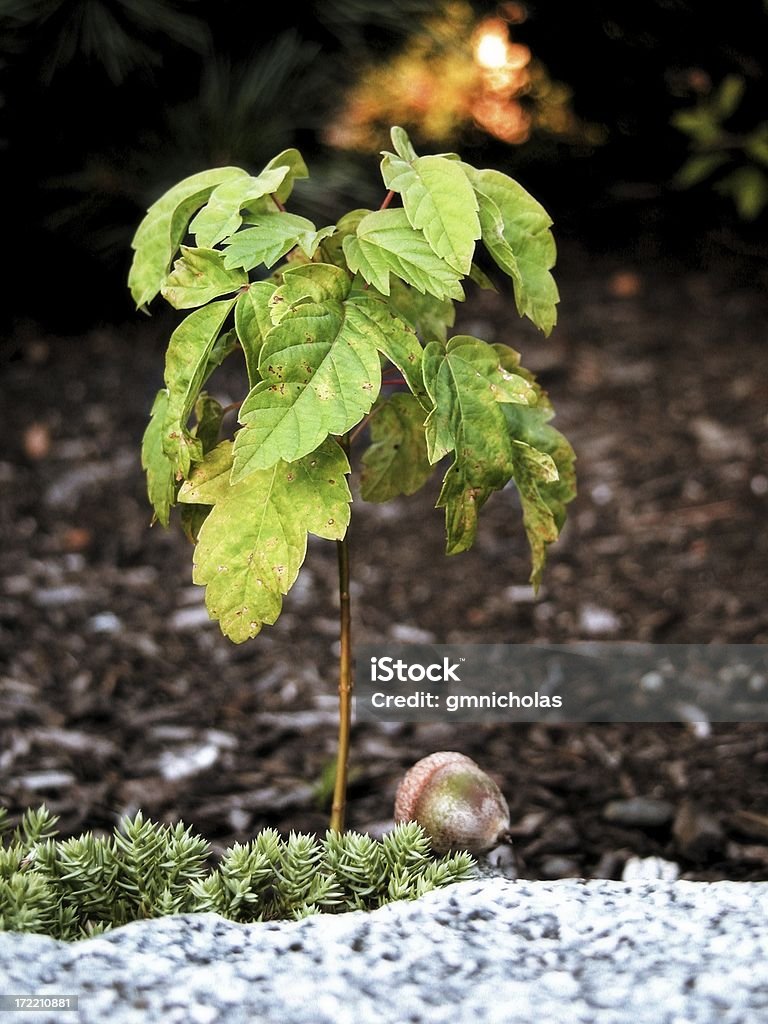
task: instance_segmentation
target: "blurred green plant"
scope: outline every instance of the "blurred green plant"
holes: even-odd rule
[[[122,85],[133,71],[159,68],[170,43],[202,54],[209,48],[209,33],[204,19],[183,9],[193,7],[193,0],[42,0],[0,0],[0,40],[7,52],[24,54],[31,45],[42,59],[38,72],[42,81],[49,85],[60,72],[79,58],[99,65],[114,85]]]
[[[690,188],[707,181],[720,193],[731,197],[741,218],[755,220],[768,205],[768,121],[762,121],[748,131],[735,130],[730,125],[738,114],[746,93],[746,80],[740,75],[727,75],[717,88],[701,98],[694,107],[675,112],[671,123],[688,137],[691,154],[675,176],[674,183],[681,188]]]
[[[467,852],[435,859],[431,856],[429,839],[416,822],[397,826],[379,842],[364,834],[328,832],[324,839],[293,832],[285,840],[273,829],[264,829],[251,841],[229,848],[213,871],[205,867],[210,854],[210,844],[182,824],[163,825],[144,818],[141,812],[123,820],[111,835],[97,836],[90,832],[64,840],[57,839],[56,818],[44,807],[26,810],[19,826],[10,833],[5,809],[0,807],[0,833],[6,833],[0,846],[0,930],[45,934],[68,941],[91,937],[132,921],[179,913],[214,912],[237,922],[303,918],[311,914],[374,909],[395,900],[414,899],[433,889],[474,876],[474,861]]]

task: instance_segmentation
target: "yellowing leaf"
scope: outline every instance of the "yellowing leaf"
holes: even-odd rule
[[[538,588],[544,567],[547,546],[556,540],[565,520],[567,504],[575,497],[576,487],[574,467],[575,457],[572,447],[563,435],[546,421],[553,415],[547,401],[533,408],[505,405],[503,410],[513,450],[513,477],[521,499],[524,525],[532,554],[531,582]]]
[[[462,300],[464,296],[458,273],[445,261],[436,255],[422,232],[413,227],[403,209],[385,209],[368,214],[358,225],[356,234],[347,236],[343,243],[343,250],[350,268],[355,273],[359,272],[368,283],[373,285],[386,296],[390,293],[389,276],[391,272],[421,292],[433,295],[439,299],[450,298]]]
[[[214,505],[229,493],[231,488],[230,480],[233,458],[232,441],[223,441],[210,451],[203,460],[193,468],[188,479],[182,485],[178,494],[178,501],[185,504],[202,505]]]
[[[218,250],[181,246],[182,257],[176,261],[172,272],[166,280],[161,290],[163,296],[175,309],[181,309],[201,306],[214,298],[237,291],[248,282],[247,274],[240,270],[225,269],[222,260],[222,255]]]
[[[144,433],[141,451],[141,465],[147,476],[147,491],[157,519],[162,525],[167,527],[169,522],[170,508],[174,502],[176,486],[175,478],[176,472],[175,461],[164,452],[163,442],[169,395],[167,389],[161,389],[157,394],[152,408],[150,421]]]
[[[362,308],[353,301],[329,300],[322,304],[306,302],[289,309],[278,324],[267,335],[262,348],[259,372],[263,380],[252,389],[240,411],[240,421],[247,427],[238,433],[235,445],[235,467],[233,479],[240,479],[254,470],[266,468],[278,460],[291,462],[313,451],[330,434],[344,434],[368,412],[379,393],[381,374],[377,345],[380,333]]]
[[[414,395],[395,393],[375,410],[370,426],[372,444],[362,457],[361,494],[365,501],[384,502],[400,494],[413,495],[426,481],[434,470],[428,461],[424,429],[424,410]]]
[[[504,370],[493,347],[478,339],[468,336],[456,336],[444,347],[435,342],[426,347],[423,364],[425,384],[434,406],[425,424],[429,461],[433,464],[449,452],[454,451],[454,462],[445,477],[438,505],[446,508],[447,553],[464,551],[474,543],[479,508],[493,491],[501,489],[511,479],[513,468],[513,452],[502,408],[507,403],[527,404],[536,395],[527,381]]]
[[[210,248],[238,230],[242,222],[241,210],[249,203],[266,195],[275,193],[290,171],[287,166],[266,170],[256,177],[239,178],[223,182],[214,189],[206,205],[200,210],[191,223],[189,229],[196,237],[196,242],[199,247]]]
[[[382,174],[386,187],[401,194],[408,220],[414,228],[422,230],[432,250],[460,274],[469,274],[476,241],[481,235],[477,199],[461,163],[443,156],[409,157],[413,147],[405,147],[403,138],[393,134],[393,140],[407,156],[385,153],[382,163]]]
[[[253,387],[261,378],[258,369],[259,361],[264,338],[273,325],[269,313],[269,303],[276,289],[274,285],[268,282],[254,282],[239,296],[235,309],[235,323],[237,334],[244,352],[250,385]]]
[[[281,612],[282,598],[294,583],[305,556],[308,532],[329,539],[342,539],[348,526],[350,494],[346,477],[349,467],[345,454],[337,443],[329,439],[316,451],[289,465],[280,461],[268,469],[257,471],[220,493],[216,484],[216,503],[200,529],[194,560],[193,581],[206,586],[206,603],[211,617],[218,620],[223,633],[238,644],[257,634],[264,624],[273,624]],[[194,472],[203,473],[207,459]],[[211,480],[219,480],[218,465]],[[207,458],[212,460],[219,448]]]
[[[518,183],[500,172],[492,170],[479,170],[463,165],[478,195],[483,242],[496,263],[512,278],[517,309],[521,316],[527,316],[546,335],[550,334],[556,322],[559,297],[556,285],[550,270],[556,260],[556,248],[550,229],[552,221],[542,206]]]
[[[205,203],[216,186],[230,179],[248,177],[247,172],[237,167],[224,167],[201,172],[184,179],[153,203],[137,230],[132,243],[135,252],[129,275],[129,287],[137,306],[142,306],[149,302],[159,293],[167,275],[172,261],[186,233],[190,217]]]
[[[280,170],[287,167],[287,172],[275,194],[280,202],[285,203],[291,195],[295,181],[299,179],[305,179],[310,176],[305,162],[299,151],[294,148],[290,148],[281,152],[266,165],[262,175],[273,170]]]
[[[270,268],[291,250],[298,245],[308,258],[312,258],[321,240],[334,231],[333,227],[317,230],[312,222],[303,217],[283,212],[265,212],[254,217],[251,222],[253,226],[245,228],[230,236],[226,241],[224,264],[226,268],[239,267],[248,270],[262,264]]]
[[[453,326],[455,319],[455,307],[450,299],[439,299],[429,294],[421,294],[406,286],[399,278],[390,279],[391,288],[389,306],[400,317],[413,327],[424,343],[435,340],[446,342],[448,328]]]
[[[163,440],[163,450],[185,477],[189,474],[190,463],[202,456],[202,448],[199,442],[190,435],[186,425],[206,376],[212,351],[225,320],[234,304],[234,298],[209,304],[191,312],[172,334],[166,356],[165,381],[169,394]]]

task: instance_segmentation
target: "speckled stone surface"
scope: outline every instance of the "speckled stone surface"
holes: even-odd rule
[[[133,1022],[259,1024],[456,1024],[464,1021],[563,1024],[764,1024],[768,1019],[768,883],[621,882],[593,881],[517,882],[496,878],[467,882],[371,913],[319,916],[299,922],[239,926],[208,914],[135,923],[104,936],[71,945],[31,935],[0,934],[0,993],[66,993],[79,995],[79,1012],[1,1013],[1,1022]]]

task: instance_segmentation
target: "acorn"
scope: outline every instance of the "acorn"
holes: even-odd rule
[[[419,760],[403,777],[396,793],[394,818],[396,823],[417,821],[429,836],[433,850],[439,854],[455,850],[465,850],[471,853],[482,853],[505,841],[510,824],[509,807],[497,784],[470,758],[455,751],[439,751]]]

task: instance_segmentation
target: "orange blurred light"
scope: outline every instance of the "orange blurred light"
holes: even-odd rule
[[[499,10],[505,21],[511,24],[520,24],[526,21],[527,15],[527,11],[524,4],[516,2],[507,2],[500,5]]]
[[[502,68],[507,64],[509,44],[507,27],[504,21],[498,18],[488,18],[481,22],[475,34],[474,43],[474,53],[476,62],[482,67],[490,70]]]
[[[507,48],[507,53],[506,62],[507,66],[516,69],[521,69],[526,67],[531,61],[531,51],[527,46],[517,43],[512,43]]]
[[[490,95],[480,97],[473,105],[472,114],[476,123],[482,128],[500,140],[513,144],[521,144],[529,139],[531,127],[531,120],[529,115],[516,100]]]
[[[477,62],[484,68],[493,69],[504,67],[507,62],[507,43],[495,33],[488,32],[480,36],[476,44],[475,53]]]

